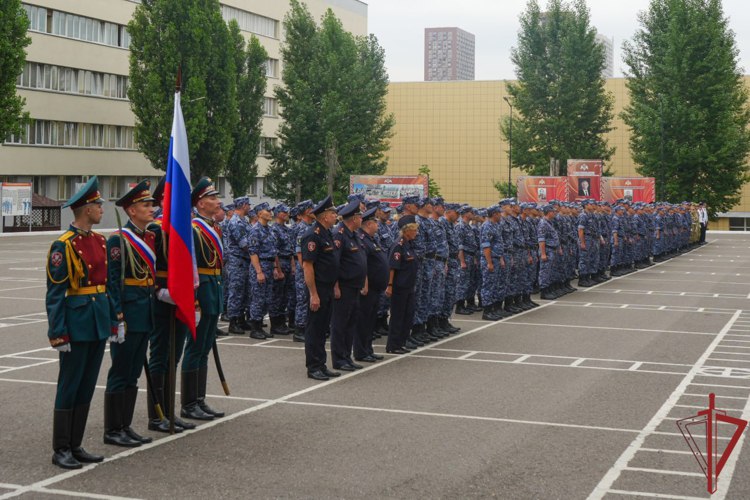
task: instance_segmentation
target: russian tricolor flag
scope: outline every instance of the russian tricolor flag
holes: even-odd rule
[[[176,318],[189,327],[194,339],[196,334],[195,309],[195,289],[198,285],[198,277],[195,259],[192,225],[192,214],[189,159],[187,135],[180,103],[180,92],[175,93],[173,124],[170,141],[164,193],[162,230],[168,242],[168,275],[167,282],[169,293],[176,305]]]

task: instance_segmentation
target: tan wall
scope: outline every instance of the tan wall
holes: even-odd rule
[[[509,109],[503,98],[506,94],[504,81],[455,81],[451,82],[420,82],[390,83],[387,99],[388,111],[394,114],[396,123],[388,155],[389,159],[388,174],[416,174],[420,165],[427,164],[446,199],[485,207],[499,200],[493,184],[497,180],[508,182],[508,162],[507,143],[500,137],[499,120],[508,116]],[[606,89],[613,94],[615,118],[612,123],[613,129],[607,136],[608,144],[617,148],[608,165],[616,176],[637,176],[636,167],[629,153],[629,131],[619,115],[629,100],[624,78],[607,79]],[[742,201],[732,211],[750,212],[750,183],[743,187]],[[513,169],[512,178],[522,174],[518,169]],[[750,89],[750,75],[745,80]]]

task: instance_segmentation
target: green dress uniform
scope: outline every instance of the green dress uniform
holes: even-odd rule
[[[65,233],[52,243],[47,258],[47,279],[46,308],[49,322],[48,337],[50,344],[59,350],[59,371],[53,423],[53,463],[67,469],[81,468],[81,462],[97,462],[104,458],[88,454],[81,446],[90,406],[104,353],[106,341],[113,329],[111,304],[106,290],[107,272],[106,239],[95,231],[85,231],[72,225]],[[75,209],[91,203],[101,203],[96,176],[92,177],[86,185],[62,206]]]
[[[154,313],[154,326],[150,334],[148,364],[152,384],[148,388],[148,402],[149,430],[164,432],[170,432],[170,425],[168,419],[172,412],[172,398],[165,397],[165,387],[169,388],[167,384],[169,370],[170,328],[174,317],[175,339],[175,369],[183,353],[185,341],[189,331],[188,327],[175,318],[175,306],[171,303],[156,299]],[[156,256],[156,284],[157,294],[160,289],[167,290],[168,262],[168,250],[167,243],[162,230],[162,220],[160,215],[148,226],[148,230],[155,234]],[[153,193],[156,205],[160,205],[162,201],[165,177],[161,179]],[[179,433],[184,429],[194,429],[195,425],[175,417],[175,432]],[[162,420],[156,411],[154,403],[158,402],[166,418]]]
[[[193,220],[194,248],[199,279],[199,286],[197,290],[197,299],[202,317],[196,328],[196,338],[188,337],[182,364],[181,391],[181,417],[204,420],[225,416],[223,412],[217,411],[208,406],[205,401],[208,367],[208,355],[214,344],[219,316],[223,310],[222,267],[223,269],[223,250],[221,229],[210,219],[197,215]],[[201,198],[218,194],[212,181],[204,176],[196,185],[191,194],[193,207]]]
[[[138,381],[145,362],[149,335],[153,327],[155,292],[155,236],[153,232],[140,229],[129,219],[124,227],[110,236],[107,245],[109,268],[108,290],[116,317],[121,317],[125,323],[126,335],[123,343],[112,342],[110,347],[111,367],[108,373],[105,395],[104,416],[104,444],[132,447],[151,442],[151,438],[143,437],[136,433],[131,426],[138,393]],[[136,203],[149,203],[154,200],[149,190],[150,181],[142,181],[115,203],[126,209]]]

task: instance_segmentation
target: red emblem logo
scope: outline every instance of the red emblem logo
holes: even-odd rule
[[[339,240],[334,240],[334,241],[336,248],[340,248],[341,244],[341,241]]]
[[[51,254],[50,258],[50,262],[53,267],[59,267],[62,263],[63,259],[63,255],[60,251],[56,251]]]
[[[120,249],[120,248],[116,246],[111,248],[110,254],[111,260],[115,261],[119,261],[121,256]]]
[[[308,251],[310,252],[314,252],[316,248],[316,246],[315,242],[311,241],[310,241],[307,246]]]
[[[395,260],[400,260],[401,254],[399,252],[395,252],[393,255]]]

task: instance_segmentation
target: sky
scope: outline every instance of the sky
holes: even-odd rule
[[[458,27],[475,35],[475,80],[502,80],[515,78],[514,68],[510,60],[511,48],[516,45],[520,15],[525,9],[528,0],[367,0],[369,32],[375,34],[386,53],[386,64],[391,82],[420,81],[424,80],[424,27]],[[632,38],[639,27],[638,13],[647,9],[650,0],[588,0],[592,25],[602,34],[614,40],[615,77],[623,77],[622,42]],[[750,72],[750,0],[723,0],[724,14],[729,18],[729,26],[735,33],[736,44],[739,51],[739,63],[746,73]],[[547,0],[539,0],[543,10]]]

